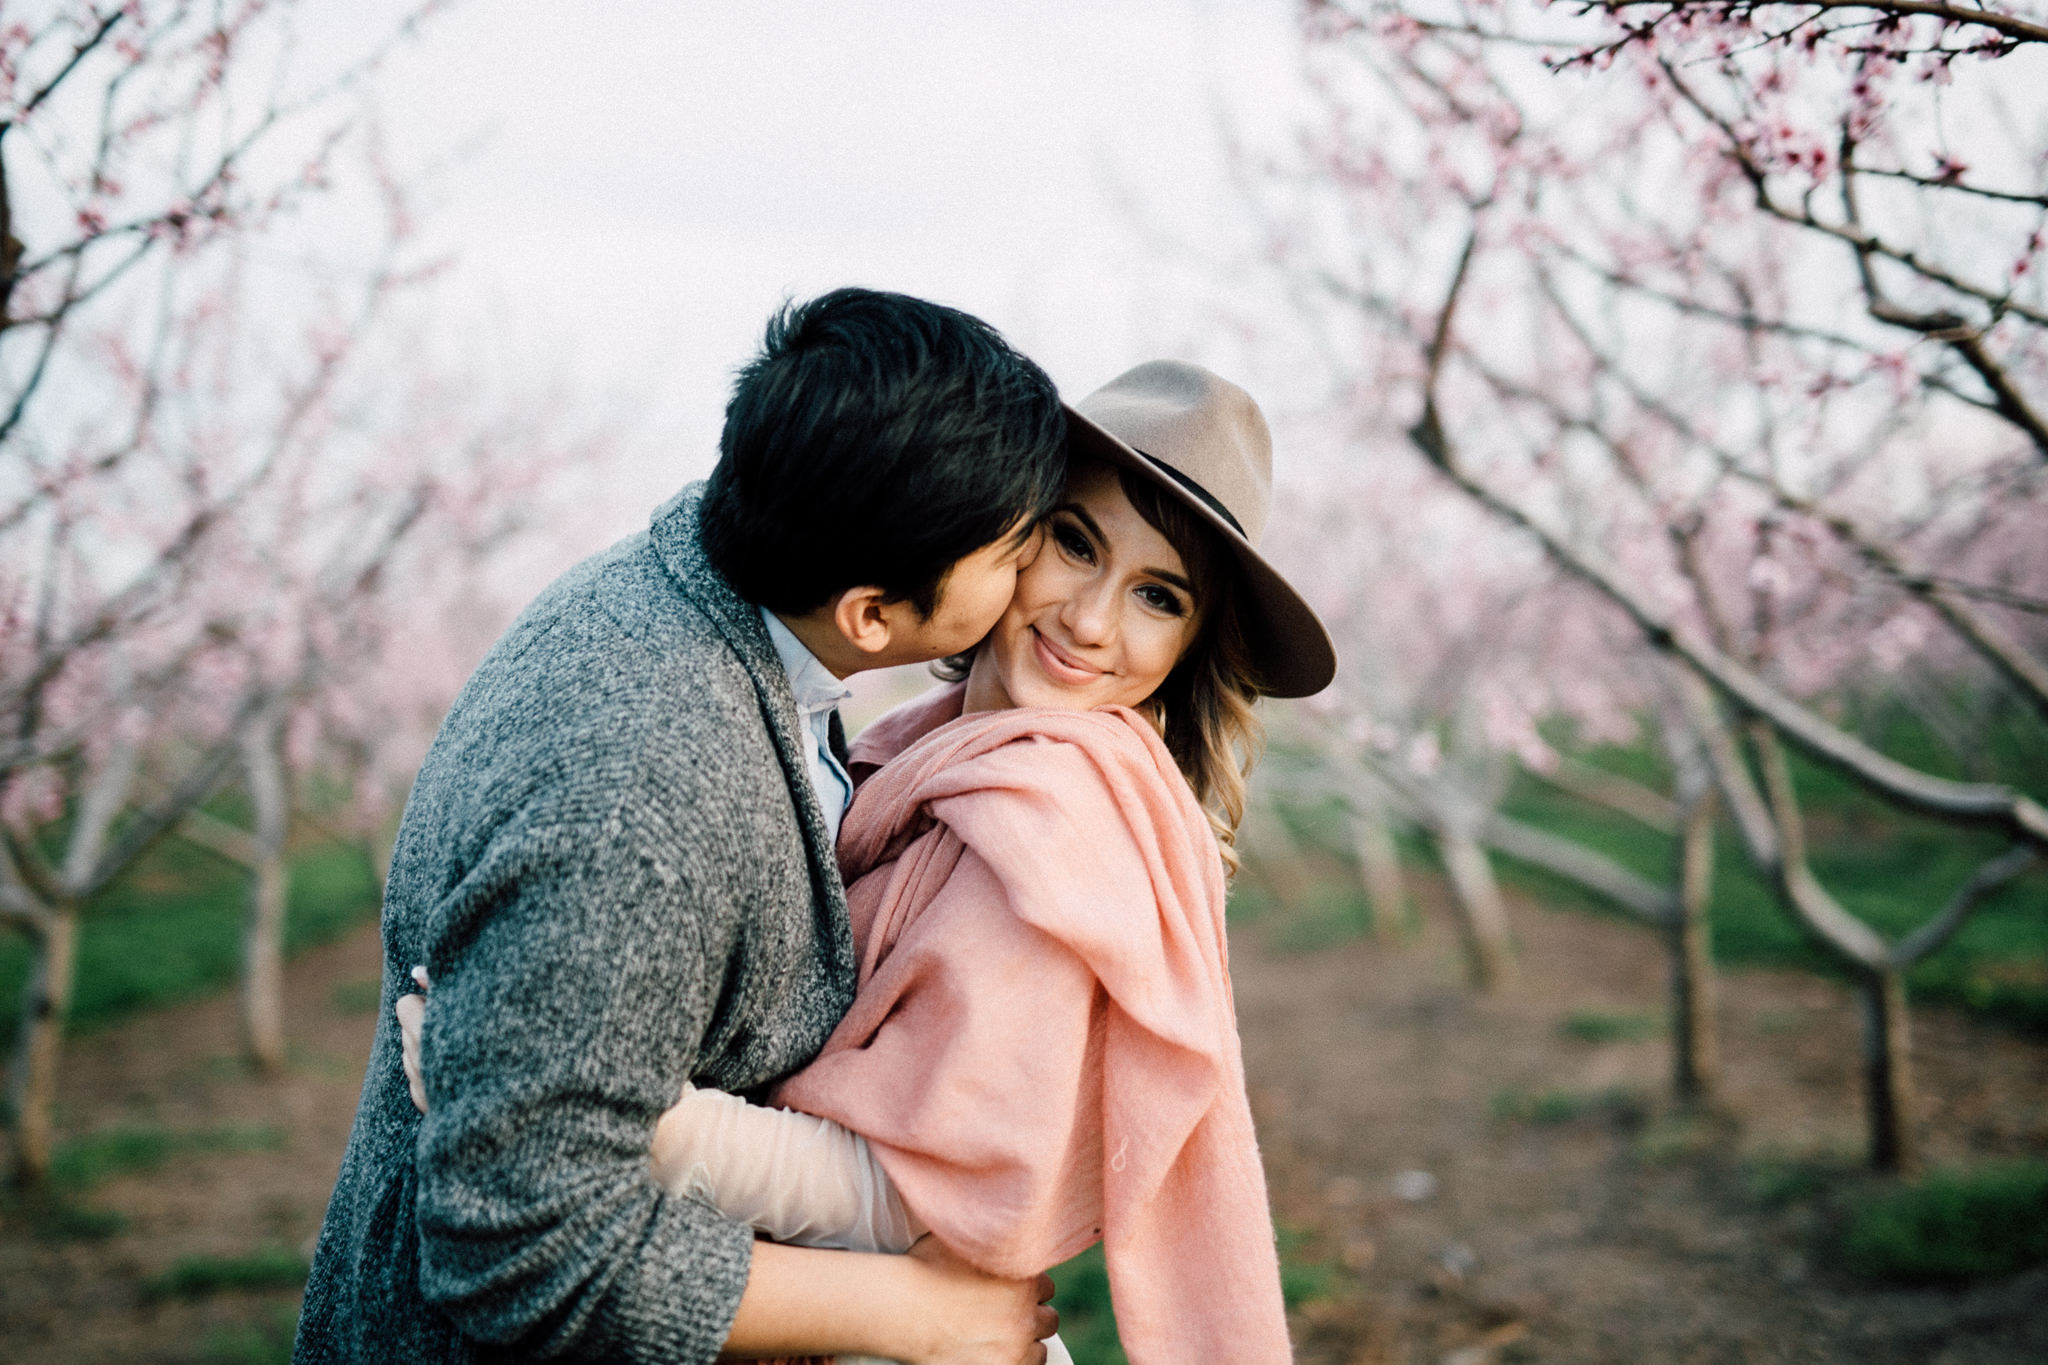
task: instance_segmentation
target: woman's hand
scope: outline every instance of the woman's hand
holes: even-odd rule
[[[403,1065],[412,1102],[422,1115],[428,1112],[428,1104],[424,1089],[420,1058],[422,1027],[426,998],[425,994],[409,994],[400,998],[393,1008],[401,1032]],[[415,967],[411,975],[424,991],[431,986],[425,967]]]
[[[1044,1365],[1049,1356],[1043,1341],[1057,1330],[1058,1316],[1047,1304],[1053,1288],[1048,1275],[1012,1280],[984,1275],[927,1235],[905,1257],[815,1250],[763,1241],[755,1245],[748,1283],[722,1357],[735,1359],[824,1354],[868,1356],[918,1365]]]
[[[1040,1274],[1030,1280],[1001,1280],[986,1276],[952,1253],[934,1235],[927,1234],[914,1245],[908,1257],[921,1262],[933,1275],[929,1303],[934,1340],[929,1353],[916,1357],[920,1365],[1045,1365],[1049,1355],[1043,1340],[1058,1332],[1058,1313],[1049,1305],[1055,1289],[1050,1275]]]

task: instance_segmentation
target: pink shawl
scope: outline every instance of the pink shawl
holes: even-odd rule
[[[957,687],[925,696],[875,723],[854,750],[857,769],[895,756],[862,786],[839,840],[860,964],[857,1001],[817,1059],[781,1087],[774,1102],[835,1119],[868,1138],[911,1209],[960,1255],[995,1274],[1040,1272],[1102,1239],[1122,1341],[1133,1365],[1258,1364],[1291,1360],[1266,1192],[1245,1092],[1227,965],[1222,865],[1205,817],[1158,735],[1132,710],[1012,710],[961,717]]]

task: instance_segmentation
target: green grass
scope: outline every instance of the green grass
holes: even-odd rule
[[[1940,1170],[1911,1185],[1873,1191],[1854,1200],[1839,1245],[1840,1264],[1857,1278],[1888,1284],[1962,1284],[2002,1277],[2048,1261],[2048,1163],[2033,1161],[1983,1167],[1974,1171]]]
[[[12,1222],[25,1227],[39,1240],[55,1242],[96,1241],[117,1235],[127,1229],[127,1218],[117,1211],[97,1207],[82,1199],[73,1191],[49,1187],[24,1191],[11,1185],[0,1185],[0,1225]]]
[[[1317,886],[1297,904],[1268,937],[1269,946],[1280,952],[1314,952],[1372,933],[1371,913],[1363,894],[1354,887],[1326,882]]]
[[[225,1293],[247,1293],[300,1287],[304,1283],[309,1269],[306,1257],[274,1244],[240,1256],[180,1258],[168,1271],[145,1282],[144,1294],[151,1299],[197,1299]]]
[[[200,1340],[197,1358],[201,1365],[289,1365],[298,1314],[297,1305],[272,1303],[263,1321],[231,1324],[212,1328]]]
[[[1778,1209],[1815,1200],[1826,1194],[1834,1182],[1842,1177],[1845,1168],[1840,1164],[1813,1160],[1763,1157],[1745,1162],[1742,1168],[1744,1182],[1752,1198],[1764,1209]]]
[[[381,1002],[381,978],[371,977],[340,983],[333,987],[330,996],[331,1002],[337,1011],[347,1014],[366,1014],[375,1012]]]
[[[1808,811],[1813,867],[1823,884],[1853,913],[1893,939],[1929,920],[1981,862],[2004,846],[1997,837],[1899,813],[1854,789],[1843,777],[1794,755],[1795,778]],[[1908,974],[1915,998],[1956,1004],[2029,1032],[2048,1033],[2048,869],[2038,867],[1993,895],[1951,943]],[[1724,963],[1799,967],[1831,975],[1840,971],[1833,959],[1809,940],[1750,864],[1733,831],[1725,825],[1717,834],[1712,925],[1715,958]],[[1505,813],[1588,845],[1655,881],[1669,881],[1673,841],[1648,827],[1522,775],[1504,803]],[[1569,882],[1503,858],[1498,863],[1503,880],[1557,905],[1620,915]],[[1641,749],[1603,749],[1583,756],[1603,767],[1661,786],[1653,760]],[[2048,763],[2018,741],[1991,776],[2019,783],[2048,771]],[[1886,750],[1938,772],[1945,767],[1901,726],[1902,738],[1887,737]]]
[[[241,867],[174,838],[167,838],[85,909],[81,917],[75,990],[67,1028],[73,1033],[89,1032],[147,1010],[209,994],[234,981],[240,970],[240,940],[249,876]],[[286,941],[287,954],[330,940],[375,917],[380,894],[376,876],[360,848],[328,842],[298,850],[293,857]],[[16,1005],[33,964],[29,943],[16,934],[0,938],[0,1046],[11,1038],[18,1014]]]
[[[1277,1230],[1283,1300],[1290,1310],[1310,1301],[1330,1296],[1336,1290],[1338,1270],[1335,1265],[1314,1255],[1312,1238],[1302,1231],[1282,1224]]]
[[[84,1192],[115,1176],[158,1169],[176,1152],[231,1152],[281,1149],[287,1140],[282,1130],[268,1124],[240,1127],[223,1127],[180,1133],[158,1128],[133,1126],[106,1129],[61,1143],[51,1157],[51,1181],[59,1190]]]
[[[1498,1119],[1544,1126],[1564,1124],[1591,1118],[1607,1119],[1623,1126],[1638,1127],[1647,1119],[1648,1107],[1641,1093],[1625,1087],[1612,1088],[1588,1092],[1557,1090],[1526,1091],[1509,1089],[1496,1092],[1491,1099],[1491,1112]]]
[[[1570,1038],[1593,1043],[1639,1041],[1662,1036],[1667,1025],[1661,1017],[1649,1014],[1591,1009],[1571,1011],[1560,1024],[1560,1032]]]
[[[1051,1271],[1057,1288],[1053,1302],[1061,1317],[1060,1335],[1078,1365],[1128,1365],[1118,1337],[1111,1304],[1110,1287],[1100,1243]],[[1278,1231],[1283,1296],[1289,1309],[1336,1292],[1339,1271],[1332,1263],[1315,1257],[1310,1237],[1300,1231],[1283,1226]]]
[[[1102,1247],[1097,1244],[1052,1271],[1056,1291],[1053,1303],[1061,1318],[1060,1335],[1078,1365],[1127,1365],[1117,1334]]]

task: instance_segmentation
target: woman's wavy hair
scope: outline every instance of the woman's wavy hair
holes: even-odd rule
[[[1240,862],[1234,841],[1245,812],[1247,779],[1264,747],[1264,732],[1253,705],[1263,693],[1243,611],[1248,595],[1240,567],[1221,537],[1192,510],[1136,471],[1120,466],[1115,468],[1122,489],[1140,515],[1169,541],[1180,555],[1194,588],[1198,615],[1197,631],[1181,659],[1153,695],[1136,708],[1153,723],[1209,819],[1229,876],[1234,877]],[[940,678],[956,682],[968,676],[973,653],[939,661],[931,666]]]

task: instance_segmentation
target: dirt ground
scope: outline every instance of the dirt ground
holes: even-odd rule
[[[1249,1071],[1278,1210],[1316,1291],[1297,1316],[1301,1360],[1319,1365],[1488,1365],[1493,1362],[1947,1365],[2048,1360],[2048,1272],[1969,1291],[1874,1291],[1845,1283],[1821,1255],[1835,1191],[1851,1184],[1860,1137],[1852,1068],[1855,1013],[1840,987],[1791,973],[1740,973],[1725,980],[1721,1018],[1735,1118],[1719,1123],[1682,1123],[1660,1103],[1667,1050],[1660,1039],[1583,1043],[1560,1031],[1573,1010],[1654,1015],[1662,985],[1656,942],[1628,926],[1520,903],[1521,977],[1500,997],[1478,1000],[1458,984],[1455,954],[1433,906],[1418,936],[1287,953],[1263,920],[1236,933],[1234,967]],[[236,1362],[277,1358],[297,1297],[290,1289],[165,1297],[147,1288],[185,1257],[237,1257],[268,1246],[308,1251],[346,1137],[372,1023],[363,998],[378,963],[374,931],[367,929],[291,965],[295,1052],[283,1077],[259,1081],[234,1061],[233,1001],[223,998],[157,1014],[72,1045],[60,1120],[69,1138],[123,1128],[190,1135],[157,1169],[113,1177],[84,1196],[91,1209],[119,1212],[125,1226],[100,1238],[59,1235],[16,1203],[0,1206],[0,1362]],[[1916,1045],[1931,1157],[1945,1161],[2048,1152],[2048,1047],[1930,1009],[1921,1013]],[[1801,1173],[1819,1172],[1821,1194],[1796,1197]]]
[[[1746,971],[1723,977],[1719,1015],[1729,1115],[1718,1122],[1684,1121],[1665,1101],[1670,1051],[1663,1041],[1576,1042],[1561,1027],[1574,1012],[1608,1011],[1649,1021],[1658,1011],[1665,971],[1656,940],[1631,926],[1518,903],[1519,979],[1495,999],[1467,991],[1439,904],[1418,940],[1397,944],[1357,942],[1306,954],[1279,954],[1240,932],[1234,965],[1248,1072],[1280,1221],[1311,1233],[1310,1250],[1339,1264],[1335,1293],[1301,1312],[1298,1359],[1316,1365],[1470,1365],[1524,1361],[1582,1365],[1807,1365],[1954,1365],[2048,1361],[2048,1271],[1969,1291],[1866,1289],[1844,1281],[1823,1252],[1838,1197],[1863,1183],[1856,1008],[1843,987],[1798,973]],[[1930,1161],[1963,1162],[2048,1152],[2048,1048],[1932,1008],[1917,1015],[1916,1054]],[[1585,1116],[1544,1123],[1521,1118],[1539,1095],[1586,1101]]]

